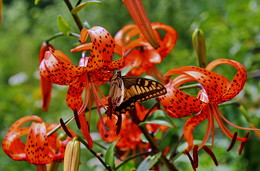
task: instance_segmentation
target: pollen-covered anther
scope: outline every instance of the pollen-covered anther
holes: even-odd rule
[[[235,144],[237,137],[238,132],[235,132],[233,135],[233,137],[230,145],[227,150],[228,151],[230,151],[233,147]]]
[[[241,155],[245,144],[247,142],[245,141],[246,142],[241,142],[238,152],[239,155]],[[249,134],[249,132],[247,132],[245,136],[244,137],[244,138],[248,138]]]
[[[216,166],[218,166],[218,162],[214,154],[211,149],[206,146],[203,146],[203,148],[210,156],[214,162]]]

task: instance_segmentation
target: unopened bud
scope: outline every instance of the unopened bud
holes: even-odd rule
[[[78,171],[80,162],[80,143],[77,139],[76,137],[68,143],[66,147],[64,161],[64,171]]]
[[[195,51],[196,52],[199,64],[200,67],[205,68],[207,64],[205,63],[207,63],[206,58],[206,48],[204,35],[203,31],[199,29],[195,29],[195,30],[192,35],[192,40]]]

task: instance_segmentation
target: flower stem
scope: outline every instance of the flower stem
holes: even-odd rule
[[[77,14],[72,14],[72,16],[74,20],[75,21],[77,26],[80,31],[82,30],[83,26]],[[73,8],[69,0],[64,0],[64,1],[66,4],[69,10],[71,11]]]
[[[47,171],[57,171],[59,166],[60,162],[53,162],[49,164],[47,168]]]
[[[46,166],[45,164],[38,164],[40,165],[36,165],[36,171],[47,171]]]
[[[87,145],[86,141],[79,137],[78,138],[78,139],[81,143],[85,145],[88,150],[97,158],[108,171],[112,171],[111,167],[104,162],[102,158],[98,155],[97,154],[96,152],[89,148],[88,143]]]
[[[154,152],[156,153],[161,151],[160,147],[153,141],[152,137],[149,133],[144,126],[141,126],[139,127],[142,132],[146,138],[149,142],[153,151]],[[160,158],[160,159],[164,164],[165,162],[165,164],[169,170],[173,171],[177,171],[178,170],[175,166],[174,164],[173,164],[162,154]]]
[[[148,152],[139,153],[135,155],[133,155],[129,157],[124,160],[117,166],[116,166],[115,170],[117,170],[118,169],[130,160],[131,160],[140,156],[152,154],[154,153],[151,151],[146,151]]]

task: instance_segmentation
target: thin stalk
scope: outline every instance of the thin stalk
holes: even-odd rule
[[[139,127],[142,132],[146,138],[149,142],[153,151],[156,153],[161,151],[160,147],[154,142],[152,137],[149,133],[144,126],[141,126]],[[178,170],[175,166],[174,164],[173,164],[162,154],[160,158],[161,161],[166,165],[168,169],[172,171],[176,171]]]
[[[112,171],[111,167],[104,162],[102,158],[98,155],[97,154],[96,152],[89,148],[88,143],[87,145],[86,141],[79,137],[78,138],[78,139],[81,143],[85,145],[88,150],[96,157],[107,170]]]
[[[118,169],[130,160],[131,160],[140,156],[152,154],[154,153],[151,151],[148,152],[145,152],[136,154],[129,157],[124,160],[117,166],[116,166],[115,170],[117,170]]]
[[[48,42],[49,42],[54,39],[58,37],[64,36],[64,34],[60,32],[57,33],[45,41]],[[80,35],[75,33],[71,33],[68,35],[74,37],[79,38],[80,36]]]
[[[46,164],[40,164],[36,165],[36,171],[47,171],[46,166]]]
[[[77,14],[72,14],[72,16],[79,30],[80,31],[81,31],[83,27],[82,23],[79,18]],[[64,0],[65,3],[70,11],[74,8],[73,7],[70,2],[69,0]]]

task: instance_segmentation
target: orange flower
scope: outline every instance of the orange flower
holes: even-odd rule
[[[105,106],[102,101],[98,94],[104,97],[104,96],[98,86],[99,85],[108,82],[113,73],[114,70],[118,70],[123,64],[123,58],[118,60],[112,61],[113,53],[116,52],[121,56],[121,49],[117,46],[115,44],[114,40],[110,34],[103,28],[98,26],[95,26],[88,30],[86,29],[82,29],[80,37],[80,42],[86,44],[83,44],[73,49],[72,48],[72,52],[83,51],[82,55],[83,55],[79,63],[79,66],[73,65],[67,56],[63,52],[56,50],[47,51],[45,57],[42,61],[40,67],[40,75],[48,80],[53,83],[61,85],[69,85],[69,89],[67,93],[66,101],[68,106],[77,114],[79,115],[80,126],[79,126],[83,134],[87,140],[91,149],[92,146],[92,140],[90,136],[87,121],[86,123],[85,109],[88,105],[92,107],[92,97],[93,95],[98,111],[101,118],[100,106]],[[88,35],[90,36],[92,43],[85,43],[87,39]],[[85,56],[87,50],[90,50],[90,56],[88,57]],[[85,91],[84,101],[82,99],[82,93],[84,89]],[[90,92],[94,92],[92,96]]]
[[[141,0],[123,0],[124,3],[133,19],[138,27],[140,31],[144,36],[146,40],[150,43],[153,48],[157,49],[160,45],[158,42],[158,38],[157,40],[156,37],[153,31],[149,20],[144,8]]]
[[[11,158],[15,160],[25,160],[36,165],[42,165],[50,163],[54,161],[60,162],[63,161],[66,144],[72,139],[68,137],[64,140],[57,139],[57,133],[53,133],[53,134],[47,137],[47,132],[51,130],[59,124],[50,124],[44,123],[40,117],[32,115],[33,116],[26,116],[18,120],[11,126],[6,135],[2,143],[2,147],[5,153]],[[29,121],[38,121],[32,123],[30,127],[22,127],[22,125]],[[25,143],[19,138],[27,134],[27,139]]]
[[[145,108],[145,107],[138,103],[136,103],[136,111],[132,111],[126,113],[126,114],[118,116],[114,115],[110,118],[107,114],[103,117],[105,122],[106,127],[108,128],[107,133],[106,135],[105,135],[101,126],[102,126],[100,122],[98,124],[98,128],[101,136],[103,140],[110,143],[116,141],[118,138],[119,140],[116,145],[116,146],[119,151],[126,152],[123,156],[122,158],[126,157],[129,153],[132,150],[134,154],[138,149],[140,153],[141,152],[147,151],[150,147],[149,143],[146,143],[142,141],[141,135],[142,133],[138,126],[136,122],[142,122],[145,118],[149,110]],[[146,129],[150,132],[155,132],[159,129],[161,129],[161,131],[165,131],[168,127],[154,124],[146,124]],[[158,108],[154,108],[150,113],[151,115]],[[120,131],[118,134],[118,127],[120,127]],[[136,112],[135,116],[132,112]]]
[[[212,147],[214,142],[214,117],[223,133],[231,139],[234,139],[238,141],[245,142],[249,139],[247,138],[236,137],[224,124],[225,122],[239,129],[248,130],[255,130],[253,129],[240,127],[232,123],[225,118],[218,108],[218,104],[229,100],[238,94],[242,89],[245,83],[246,79],[246,71],[244,67],[239,63],[235,61],[226,59],[219,59],[210,63],[205,69],[197,67],[189,66],[181,67],[173,69],[169,71],[164,75],[168,77],[175,74],[179,74],[181,75],[172,80],[165,86],[167,90],[167,94],[163,96],[159,97],[159,99],[168,114],[173,117],[186,117],[191,115],[197,113],[196,115],[189,118],[186,122],[184,128],[184,137],[188,143],[186,151],[190,151],[193,147],[193,137],[192,132],[195,127],[201,122],[206,119],[208,119],[208,125],[205,136],[202,142],[198,148],[198,150],[204,146],[208,139],[211,133],[212,137]],[[237,73],[232,81],[230,81],[225,77],[219,74],[211,71],[217,66],[221,64],[227,64],[231,65],[237,69]],[[181,91],[178,87],[183,84],[191,81],[195,81],[199,83],[202,87],[197,96],[197,98],[187,94]]]
[[[46,79],[41,76],[40,77],[41,92],[42,98],[42,109],[43,111],[47,111],[49,106],[51,95],[52,87],[52,83],[50,82]],[[43,42],[40,49],[39,56],[39,60],[40,64],[41,62],[44,58],[45,53],[47,50],[48,52],[50,48],[52,48],[54,47],[50,44],[46,42]]]
[[[177,34],[175,30],[171,27],[167,25],[160,23],[156,22],[151,24],[153,30],[160,45],[159,49],[154,49],[147,41],[140,32],[136,25],[127,25],[120,30],[115,36],[115,40],[117,44],[118,44],[122,47],[125,54],[125,63],[127,67],[133,67],[127,75],[139,76],[145,72],[149,75],[156,77],[161,81],[164,80],[163,76],[161,75],[159,70],[155,67],[155,64],[159,64],[174,47],[176,43],[177,38]],[[167,33],[162,37],[160,36],[158,30],[163,30]]]

